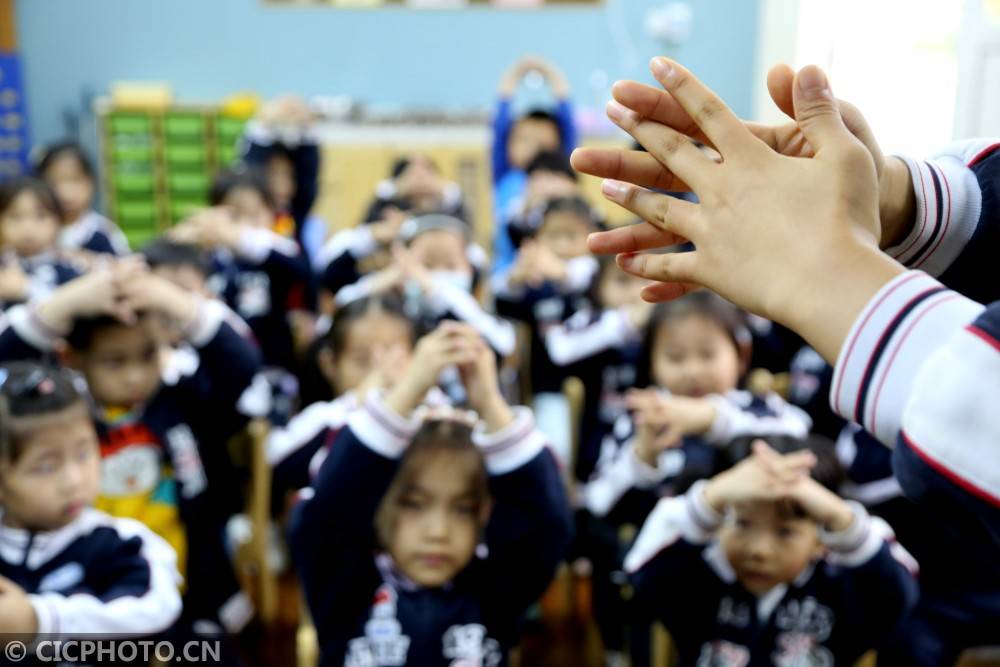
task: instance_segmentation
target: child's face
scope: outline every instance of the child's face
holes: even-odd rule
[[[104,406],[132,409],[146,402],[161,384],[161,366],[156,322],[154,318],[145,316],[135,326],[111,325],[104,328],[95,335],[88,350],[71,353],[71,362],[84,374],[90,390],[96,401]]]
[[[649,282],[625,272],[612,264],[603,269],[598,287],[598,297],[602,306],[608,309],[616,309],[642,303],[640,291]]]
[[[414,238],[410,244],[409,249],[412,256],[419,264],[429,271],[440,271],[463,272],[471,274],[472,270],[471,265],[466,253],[465,240],[458,234],[442,230],[429,230]]]
[[[268,189],[277,206],[282,209],[288,209],[295,194],[297,186],[293,164],[285,155],[274,155],[267,162],[265,174]]]
[[[12,250],[21,257],[30,257],[54,248],[61,224],[55,214],[44,207],[38,197],[32,191],[22,191],[0,215],[0,237],[2,237],[4,247]]]
[[[557,151],[561,148],[561,140],[557,126],[550,121],[541,119],[523,118],[515,123],[509,136],[507,146],[509,163],[517,169],[525,169],[538,153]]]
[[[399,317],[379,312],[370,312],[352,322],[348,328],[340,355],[335,357],[329,349],[322,350],[320,365],[325,377],[337,394],[354,390],[361,385],[374,369],[374,363],[379,352],[394,349],[410,350],[412,346],[410,324]]]
[[[821,556],[822,550],[815,521],[810,519],[783,515],[775,502],[758,502],[738,504],[720,532],[719,538],[728,560],[742,586],[755,595],[762,595],[779,584],[791,582],[803,572],[810,563]]]
[[[72,221],[78,218],[90,208],[94,195],[94,183],[81,166],[78,160],[71,155],[65,154],[55,159],[49,166],[44,175],[45,179],[53,189],[66,214],[68,220]]]
[[[409,157],[409,162],[406,168],[396,179],[397,187],[400,195],[415,200],[414,204],[421,209],[431,208],[439,204],[443,185],[442,179],[435,166],[426,155],[416,154]]]
[[[426,587],[439,587],[451,581],[472,560],[484,519],[468,476],[456,474],[455,466],[446,456],[436,455],[422,467],[410,487],[401,494],[395,520],[390,554],[401,571],[419,585]]]
[[[0,503],[4,508],[4,523],[12,527],[43,531],[58,529],[76,519],[85,508],[92,505],[98,494],[100,475],[100,455],[97,434],[83,404],[66,408],[65,418],[52,416],[43,420],[23,446],[22,453],[16,462],[0,463]]]
[[[565,261],[588,254],[587,238],[591,230],[589,222],[575,213],[568,211],[553,211],[546,216],[535,237],[539,244],[548,249],[560,259]]]
[[[710,319],[699,315],[689,315],[662,323],[655,335],[652,351],[652,372],[655,383],[675,394],[683,396],[700,397],[710,394],[722,394],[737,387],[741,371],[741,364],[737,348],[723,328]]]
[[[274,220],[274,211],[270,208],[262,195],[256,189],[248,187],[237,187],[229,191],[222,203],[232,209],[234,219],[239,223],[258,228],[270,228]]]

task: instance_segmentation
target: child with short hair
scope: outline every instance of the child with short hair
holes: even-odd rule
[[[635,589],[633,604],[663,622],[674,638],[682,665],[746,665],[801,664],[850,665],[888,636],[916,601],[917,585],[912,572],[915,563],[894,543],[892,529],[883,520],[869,516],[862,506],[841,500],[818,472],[837,470],[832,448],[815,446],[781,455],[758,440],[750,457],[710,480],[696,483],[683,497],[662,499],[647,519],[624,563]]]
[[[37,176],[47,182],[55,193],[63,212],[62,226],[58,238],[58,246],[61,250],[120,256],[126,255],[130,252],[127,238],[113,222],[93,209],[96,186],[96,174],[92,162],[79,144],[73,141],[64,141],[47,146],[34,168]]]
[[[395,159],[389,177],[376,185],[374,199],[367,209],[363,222],[367,224],[384,220],[391,210],[401,211],[411,216],[432,213],[446,214],[467,221],[469,217],[465,206],[463,193],[457,183],[447,181],[442,177],[439,166],[428,154],[416,152]]]
[[[249,599],[241,592],[222,543],[226,503],[212,484],[218,447],[247,423],[248,417],[240,411],[260,365],[259,351],[229,325],[230,312],[223,304],[191,294],[147,270],[138,262],[120,259],[115,265],[97,269],[57,289],[46,300],[10,308],[0,330],[0,360],[29,359],[52,355],[61,337],[66,342],[63,359],[82,374],[96,403],[97,426],[101,445],[102,482],[97,506],[111,514],[139,519],[169,542],[178,553],[187,583],[184,616],[187,627],[221,627],[233,633],[241,629],[253,614]],[[176,326],[197,353],[186,366],[163,367],[160,351],[165,342],[164,332]]]
[[[488,312],[473,295],[480,273],[477,264],[469,257],[482,250],[471,241],[471,230],[463,221],[446,215],[428,214],[407,220],[399,231],[399,244],[394,248],[393,263],[385,270],[368,275],[352,285],[343,288],[337,293],[336,302],[341,305],[369,295],[391,291],[403,296],[407,314],[428,330],[447,318],[464,322],[475,328],[501,358],[514,353],[516,336],[512,325]]]
[[[210,196],[211,208],[194,214],[171,231],[170,238],[196,244],[210,254],[212,264],[211,287],[250,327],[261,347],[266,366],[291,371],[297,368],[296,338],[292,319],[295,313],[311,310],[310,275],[306,258],[299,244],[273,229],[275,214],[274,204],[261,174],[253,171],[228,170],[220,173],[215,179]]]
[[[19,362],[0,366],[0,634],[20,636],[29,642],[34,635],[45,635],[47,639],[65,639],[95,634],[118,636],[154,635],[170,628],[181,612],[176,556],[169,545],[139,522],[124,518],[114,518],[91,507],[99,493],[101,452],[86,397],[69,371],[34,362]]]
[[[577,144],[576,131],[567,80],[553,64],[540,58],[526,57],[518,61],[505,72],[499,84],[499,98],[493,122],[492,163],[495,219],[503,222],[513,202],[525,193],[527,178],[524,170],[540,152],[556,152],[568,157]],[[539,108],[531,110],[514,119],[512,100],[521,82],[531,73],[539,73],[550,86],[556,99],[555,109],[551,111]],[[515,250],[504,230],[499,225],[494,240],[494,263],[503,270],[513,261]]]
[[[599,272],[593,282],[590,299],[592,306],[572,314],[567,320],[548,329],[545,335],[545,346],[552,363],[564,370],[566,375],[580,378],[586,388],[580,435],[574,473],[578,480],[588,480],[596,465],[602,439],[610,433],[618,419],[627,412],[626,393],[636,385],[639,359],[642,347],[642,334],[654,306],[639,298],[639,291],[645,282],[619,270],[612,258],[601,258]]]
[[[576,312],[591,308],[589,290],[598,269],[598,262],[586,249],[587,234],[596,229],[599,223],[588,203],[579,197],[553,199],[546,205],[531,232],[519,247],[517,260],[506,273],[495,277],[492,282],[498,314],[527,325],[531,333],[530,364],[530,379],[534,410],[542,430],[550,439],[560,461],[565,464],[569,463],[570,440],[568,407],[561,393],[567,371],[556,366],[549,357],[545,342],[546,333]]]
[[[369,393],[363,409],[352,414],[315,479],[312,497],[298,504],[292,530],[293,550],[320,641],[323,665],[419,664],[505,664],[507,651],[517,642],[520,617],[547,587],[569,538],[569,513],[557,467],[527,409],[510,409],[499,390],[494,354],[470,327],[448,321],[419,341],[407,370],[389,393]],[[444,368],[453,365],[460,367],[470,405],[479,415],[477,427],[455,420],[456,414],[413,414]]]
[[[274,230],[283,235],[295,238],[308,258],[313,258],[327,237],[327,222],[311,212],[317,196],[320,166],[320,152],[316,129],[317,115],[301,97],[283,96],[265,103],[258,114],[247,123],[240,150],[244,164],[262,172],[275,210]]]
[[[29,177],[18,177],[0,185],[0,247],[3,253],[3,265],[0,269],[0,302],[5,308],[10,305],[45,296],[58,286],[80,275],[78,269],[59,255],[57,243],[63,214],[61,206],[52,189],[43,181]]]

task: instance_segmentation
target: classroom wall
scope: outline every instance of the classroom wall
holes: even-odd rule
[[[336,10],[324,7],[270,7],[258,0],[16,0],[17,23],[33,139],[37,144],[65,135],[69,122],[88,108],[93,96],[105,93],[114,79],[153,79],[171,82],[179,101],[213,101],[235,91],[253,89],[266,96],[292,91],[308,95],[349,95],[372,105],[473,108],[490,104],[499,74],[519,55],[531,52],[554,59],[568,73],[578,104],[598,108],[606,101],[610,83],[619,78],[648,77],[647,60],[658,53],[673,55],[696,70],[742,114],[751,112],[758,0],[691,0],[695,18],[690,39],[677,49],[660,45],[645,33],[643,21],[648,9],[665,5],[665,0],[607,0],[603,6],[523,10],[471,9],[451,11],[419,11],[400,8],[371,10]]]

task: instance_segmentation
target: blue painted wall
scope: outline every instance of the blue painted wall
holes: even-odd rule
[[[478,107],[490,104],[498,76],[511,61],[523,53],[537,53],[558,62],[568,74],[579,105],[601,106],[608,95],[600,70],[609,82],[626,77],[648,77],[647,60],[658,53],[672,54],[697,71],[743,115],[750,111],[757,24],[758,0],[691,0],[695,16],[690,40],[674,51],[661,47],[645,33],[642,23],[648,9],[665,4],[665,0],[610,0],[596,8],[567,7],[527,11],[479,9],[452,11],[421,11],[398,8],[373,10],[336,10],[324,7],[268,7],[259,0],[16,0],[16,12],[34,142],[49,141],[66,133],[66,117],[85,112],[89,97],[104,93],[115,79],[152,79],[170,81],[179,100],[210,101],[236,91],[252,89],[266,96],[284,92],[351,96],[377,106]]]

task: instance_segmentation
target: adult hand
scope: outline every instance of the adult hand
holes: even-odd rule
[[[838,99],[836,104],[846,128],[858,138],[870,153],[879,179],[879,209],[881,225],[873,233],[877,235],[883,248],[898,244],[908,233],[915,216],[915,196],[907,167],[900,158],[885,157],[863,114],[851,103]],[[572,157],[573,166],[579,171],[601,177],[626,181],[645,187],[669,191],[690,191],[688,185],[679,179],[648,153],[641,151],[622,151],[586,148],[577,150]],[[814,157],[815,151],[796,120],[794,88],[796,72],[786,65],[777,65],[769,71],[767,80],[768,90],[777,107],[793,121],[775,126],[743,120],[744,127],[776,152],[791,157]],[[713,148],[714,144],[678,101],[665,91],[638,82],[625,81],[616,83],[613,89],[614,99],[652,120],[665,124]],[[646,225],[628,233],[635,236],[636,251],[679,242],[672,238],[662,239]]]
[[[635,254],[639,250],[655,247],[647,236],[637,248],[635,227],[592,235],[590,245],[593,252],[619,252],[618,264],[631,274],[661,282],[643,289],[643,298],[655,302],[682,296],[697,285],[708,287],[740,306],[799,331],[827,359],[834,358],[856,315],[876,291],[904,269],[880,253],[874,239],[879,229],[877,175],[870,152],[845,126],[824,73],[816,67],[805,67],[795,79],[795,106],[800,130],[815,152],[812,158],[782,156],[754,135],[713,92],[678,64],[659,57],[652,62],[655,77],[688,114],[721,157],[717,162],[696,147],[686,135],[614,100],[608,106],[608,116],[644,146],[656,160],[697,194],[701,203],[694,204],[617,181],[606,181],[603,189],[608,198],[650,222],[664,237],[690,239],[698,250],[660,255]]]

